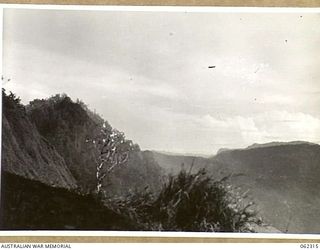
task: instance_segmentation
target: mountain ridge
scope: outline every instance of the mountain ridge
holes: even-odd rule
[[[242,150],[258,148],[272,147],[276,146],[295,145],[305,144],[314,145],[319,145],[319,144],[311,142],[305,141],[286,141],[288,142],[280,141],[271,141],[273,142],[261,143],[254,143],[244,148],[231,148],[233,149],[227,148],[220,148],[217,152],[217,154],[222,153],[226,151]]]

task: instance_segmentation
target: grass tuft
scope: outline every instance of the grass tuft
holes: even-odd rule
[[[201,170],[193,174],[182,170],[178,175],[170,177],[158,195],[153,194],[146,189],[142,192],[138,193],[132,193],[123,198],[115,198],[104,201],[106,205],[121,214],[129,217],[146,230],[171,231],[213,232],[254,232],[252,225],[257,223],[255,204],[246,200],[246,193],[242,194],[234,188],[228,182],[228,177],[218,180],[214,180],[206,174],[205,170]]]

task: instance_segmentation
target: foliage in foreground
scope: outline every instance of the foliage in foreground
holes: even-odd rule
[[[227,178],[216,181],[206,175],[205,171],[202,170],[194,174],[182,170],[177,176],[171,176],[168,181],[163,187],[160,193],[156,196],[146,190],[142,193],[129,195],[125,198],[111,199],[105,201],[106,205],[121,214],[129,217],[137,223],[147,230],[172,231],[183,231],[224,232],[253,232],[252,224],[260,222],[257,220],[253,202],[245,202],[246,194],[241,194],[227,184]]]

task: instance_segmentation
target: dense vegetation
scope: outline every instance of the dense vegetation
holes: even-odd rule
[[[170,176],[168,182],[166,182],[158,195],[155,195],[147,190],[142,193],[133,193],[125,198],[111,199],[104,204],[137,222],[138,225],[142,225],[147,230],[172,231],[191,231],[195,232],[199,231],[210,232],[253,232],[253,224],[261,225],[262,221],[257,218],[253,202],[245,201],[246,195],[238,192],[227,183],[227,177],[216,181],[206,175],[205,170],[193,174],[182,170],[177,176]]]

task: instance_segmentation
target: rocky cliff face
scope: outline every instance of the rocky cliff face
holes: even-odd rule
[[[11,173],[33,180],[36,180],[48,184],[52,186],[61,187],[69,189],[75,189],[77,186],[76,181],[71,173],[64,160],[56,150],[46,139],[41,136],[26,114],[25,108],[21,105],[13,95],[7,96],[3,91],[3,105],[2,128],[2,163],[1,161],[2,170]]]

